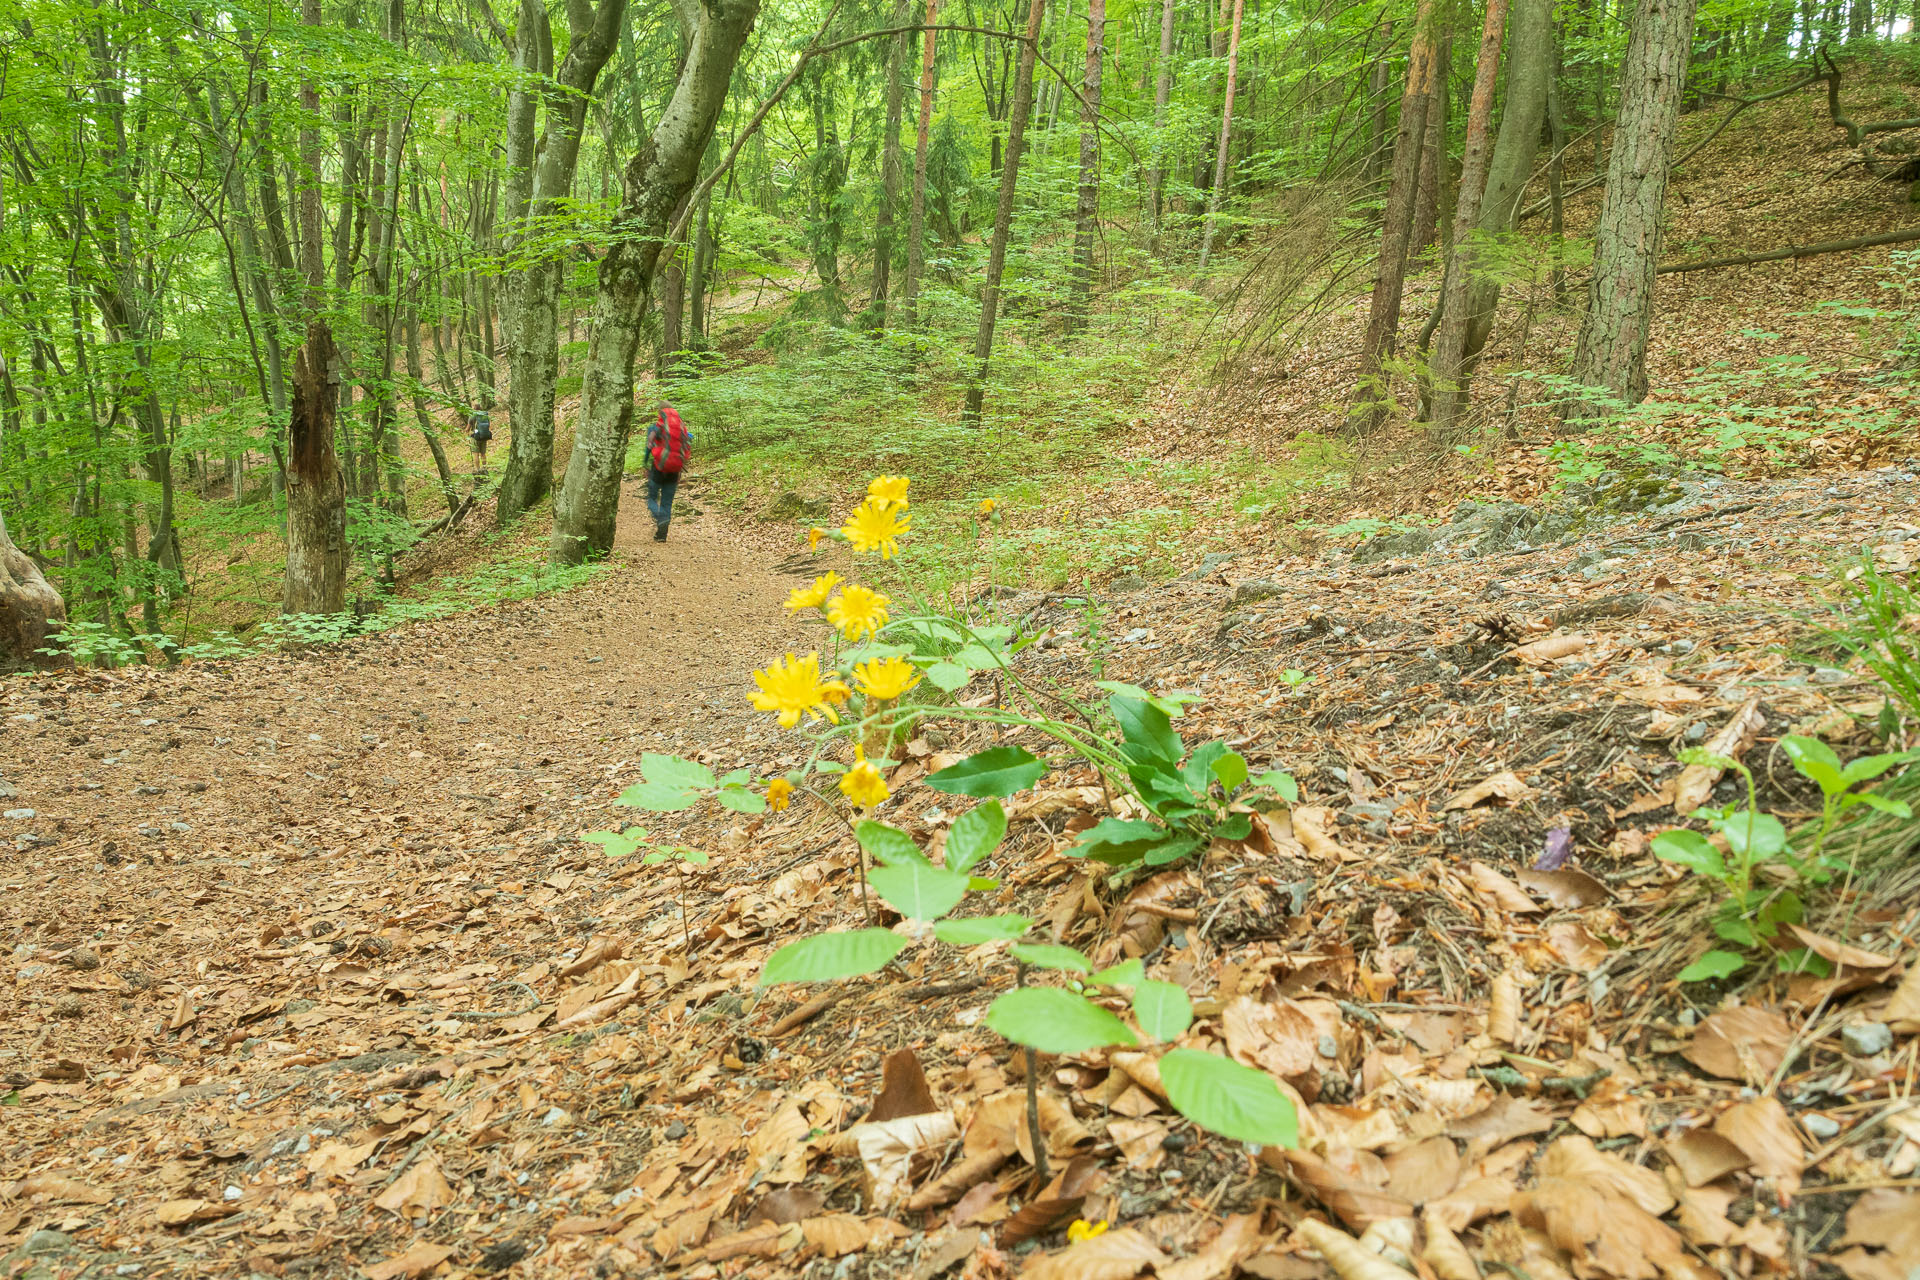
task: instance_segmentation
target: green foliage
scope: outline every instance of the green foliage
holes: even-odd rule
[[[1910,587],[1882,570],[1871,552],[1863,554],[1857,567],[1843,575],[1820,633],[1822,642],[1864,666],[1887,689],[1889,700],[1879,728],[1883,737],[1892,737],[1899,717],[1920,721],[1920,640],[1913,634],[1912,619],[1920,614]]]
[[[1190,1049],[1173,1049],[1162,1056],[1157,1066],[1173,1107],[1203,1127],[1237,1141],[1289,1149],[1298,1146],[1298,1117],[1294,1106],[1267,1074],[1217,1055]]]
[[[987,1026],[1011,1041],[1045,1053],[1072,1054],[1110,1046],[1137,1044],[1137,1036],[1115,1015],[1077,993],[1054,987],[1023,987],[1001,994],[988,1009]]]
[[[883,967],[906,947],[908,940],[887,930],[870,928],[861,930],[822,933],[785,944],[770,956],[759,980],[761,986],[789,982],[821,982],[871,973]]]
[[[749,770],[739,769],[719,778],[703,764],[674,756],[649,752],[642,755],[642,779],[626,788],[617,800],[621,805],[655,812],[671,812],[690,808],[704,799],[715,799],[725,808],[744,814],[757,814],[765,811],[767,803],[761,794],[751,789],[751,776]]]

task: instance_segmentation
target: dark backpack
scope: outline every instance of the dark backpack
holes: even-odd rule
[[[687,432],[676,410],[668,406],[663,409],[657,425],[660,430],[660,438],[651,446],[650,463],[655,471],[664,475],[679,476],[685,465],[690,451]]]

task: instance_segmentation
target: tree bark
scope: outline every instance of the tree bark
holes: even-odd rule
[[[1506,22],[1507,0],[1487,0],[1473,91],[1470,100],[1450,259],[1443,281],[1441,326],[1432,359],[1433,421],[1436,427],[1446,430],[1458,420],[1466,405],[1464,358],[1472,310],[1468,299],[1474,282],[1474,232],[1479,223],[1486,188],[1492,140],[1491,117]],[[1537,140],[1539,121],[1532,121],[1531,135]]]
[[[986,279],[982,297],[982,315],[975,346],[975,367],[967,389],[962,417],[965,422],[978,426],[984,405],[985,383],[991,360],[1003,272],[1024,141],[1025,130],[1033,99],[1033,72],[1046,0],[1030,0],[1025,40],[1019,51],[1013,97],[1009,114],[1007,149],[1002,162],[996,219],[990,245]]]
[[[932,29],[937,19],[939,0],[927,0],[926,29],[924,33],[914,168],[911,188],[906,271],[902,302],[905,325],[912,328],[917,322],[918,295],[924,270],[924,245],[927,172],[935,70],[936,32]]]
[[[1393,351],[1403,293],[1415,197],[1432,79],[1436,72],[1433,0],[1420,0],[1410,49],[1406,88],[1403,95],[1366,334],[1362,350],[1360,375],[1348,424],[1353,430],[1371,430],[1384,420],[1390,402],[1384,363]]]
[[[882,142],[882,192],[875,219],[873,258],[868,307],[863,318],[863,327],[873,330],[886,328],[895,242],[896,209],[899,203],[902,183],[901,129],[903,113],[903,78],[910,48],[911,33],[903,31],[893,38],[886,63],[885,120]],[[911,0],[896,0],[892,20],[894,27],[906,26]]]
[[[1080,113],[1080,168],[1077,194],[1072,291],[1066,326],[1068,334],[1078,333],[1087,323],[1094,273],[1094,246],[1099,203],[1101,151],[1099,129],[1106,0],[1089,0],[1088,31]]]
[[[1234,0],[1227,56],[1227,76],[1213,177],[1198,261],[1198,271],[1204,275],[1217,232],[1218,213],[1226,191],[1233,110],[1237,83],[1238,58],[1244,5],[1244,0]]]
[[[283,581],[283,613],[290,615],[324,615],[342,612],[348,558],[345,529],[345,485],[335,450],[335,414],[338,397],[337,358],[331,331],[324,315],[318,85],[310,77],[301,83],[299,216],[306,282],[306,338],[295,359],[287,481],[287,556]],[[303,0],[302,25],[318,28],[322,20],[321,0]]]
[[[1419,183],[1415,198],[1409,254],[1418,255],[1436,243],[1444,216],[1444,204],[1451,177],[1447,141],[1450,107],[1451,31],[1448,27],[1437,32],[1434,56],[1434,70],[1430,84],[1420,155]]]
[[[672,97],[650,138],[624,167],[622,203],[612,222],[613,242],[601,260],[575,442],[556,503],[551,555],[556,563],[571,564],[605,556],[613,545],[626,453],[634,418],[634,364],[650,318],[654,269],[677,209],[690,193],[724,102],[737,58],[758,14],[758,0],[698,0],[698,23]]]
[[[5,525],[4,513],[0,513],[0,660],[43,667],[68,666],[66,657],[39,652],[65,627],[66,615],[64,600],[33,561],[12,543]]]
[[[1562,416],[1570,421],[1604,415],[1619,403],[1636,404],[1647,395],[1646,348],[1650,330],[1665,196],[1697,0],[1639,0],[1623,69],[1620,104],[1603,203],[1595,234],[1594,267],[1570,376],[1593,393],[1572,398],[1562,406]]]
[[[1155,86],[1153,161],[1148,180],[1150,207],[1150,230],[1153,252],[1158,253],[1164,205],[1166,126],[1171,90],[1175,24],[1175,0],[1163,0],[1161,19],[1160,46]]]
[[[1392,44],[1393,21],[1384,15],[1380,20],[1381,46],[1380,53],[1372,62],[1369,74],[1369,95],[1372,107],[1369,125],[1370,137],[1363,171],[1365,183],[1370,187],[1379,182],[1386,172],[1388,125],[1391,115],[1389,92],[1391,81],[1389,61]]]

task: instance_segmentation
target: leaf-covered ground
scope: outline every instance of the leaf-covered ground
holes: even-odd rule
[[[1673,974],[1709,943],[1697,888],[1646,848],[1673,817],[1677,746],[1732,734],[1770,809],[1793,820],[1812,802],[1772,745],[1795,727],[1821,726],[1847,755],[1868,745],[1839,727],[1874,691],[1791,656],[1820,573],[1865,543],[1900,561],[1917,527],[1913,473],[1897,469],[1666,492],[1650,511],[1605,511],[1561,533],[1510,507],[1469,510],[1418,556],[1209,559],[1176,583],[1093,599],[1017,596],[989,606],[1043,633],[1020,659],[1029,678],[1083,690],[1100,673],[1203,698],[1179,724],[1189,743],[1218,735],[1301,778],[1303,803],[1197,862],[1114,887],[1062,851],[1105,804],[1095,779],[1061,770],[1016,799],[991,910],[1023,909],[1104,964],[1132,955],[1191,993],[1198,1020],[1183,1040],[1271,1072],[1300,1103],[1302,1148],[1255,1152],[1197,1130],[1167,1109],[1151,1050],[1041,1059],[1038,1087],[1051,1179],[1033,1180],[1022,1062],[981,1020],[1014,971],[1000,948],[909,950],[886,972],[824,989],[755,989],[766,954],[792,937],[861,920],[853,844],[841,820],[807,804],[756,820],[703,812],[655,831],[713,854],[690,874],[609,859],[576,836],[623,819],[610,803],[651,749],[772,773],[799,754],[745,699],[748,670],[807,638],[779,608],[792,576],[712,519],[683,520],[669,544],[624,544],[618,568],[578,591],[360,641],[341,651],[209,667],[10,679],[0,754],[11,856],[0,887],[15,1013],[0,1032],[0,1246],[11,1275],[644,1275],[1273,1277],[1370,1274],[1340,1259],[1354,1238],[1402,1275],[1907,1275],[1920,1261],[1920,900],[1860,896],[1806,939],[1837,975],[1681,988]],[[960,810],[916,779],[976,741],[928,733],[911,744],[884,815],[934,845]]]

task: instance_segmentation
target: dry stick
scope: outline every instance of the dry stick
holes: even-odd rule
[[[1792,245],[1782,249],[1756,253],[1682,262],[1659,266],[1655,272],[1660,275],[1789,259],[1794,259],[1884,245],[1920,240],[1920,227],[1807,245]]]
[[[800,1006],[777,1021],[767,1033],[770,1038],[778,1038],[786,1035],[840,1001],[846,993],[841,989],[817,997]]]
[[[1023,1046],[1024,1053],[1027,1112],[1030,1144],[1032,1148],[1035,1175],[1043,1186],[1049,1179],[1048,1161],[1039,1119],[1037,1092],[1037,1067],[1034,1050],[1031,1046]],[[1025,987],[1028,967],[1024,961],[1017,963],[1016,987]]]

